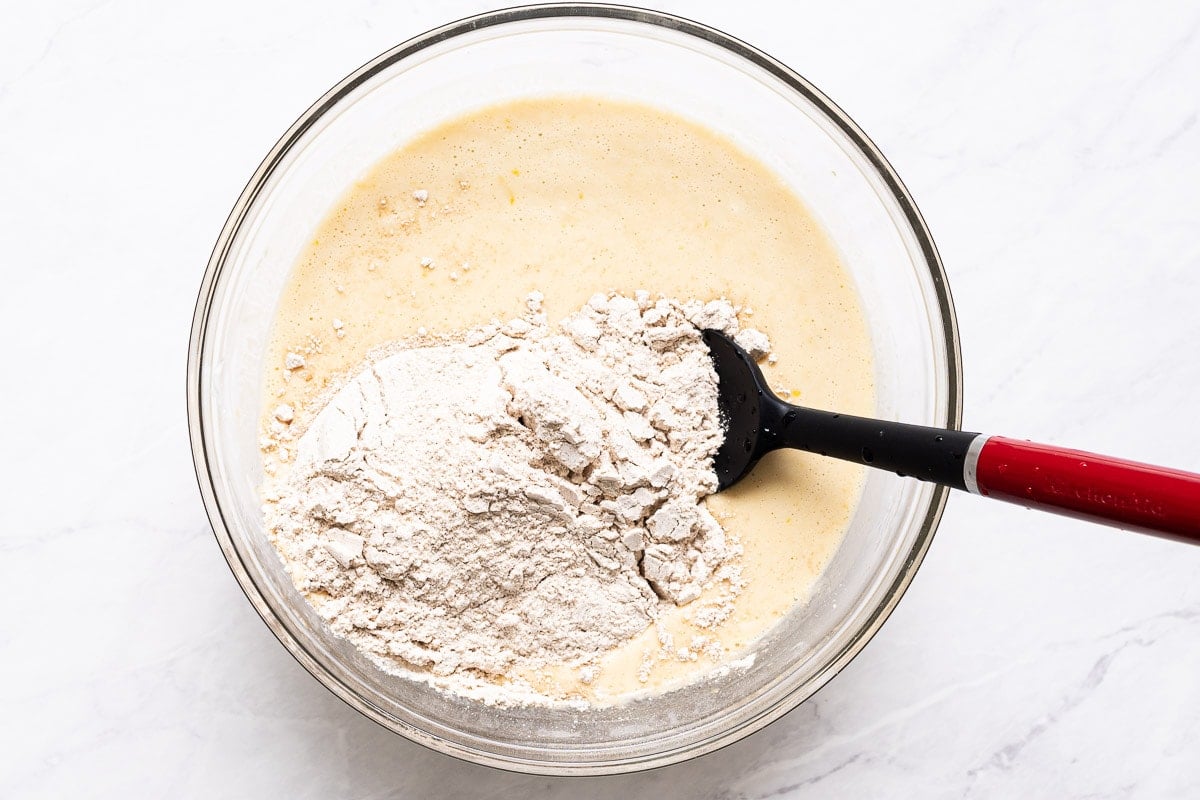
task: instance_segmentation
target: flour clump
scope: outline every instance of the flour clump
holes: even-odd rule
[[[499,701],[520,701],[518,674],[549,665],[566,665],[594,676],[596,659],[652,625],[662,604],[691,604],[738,553],[702,500],[717,489],[711,460],[724,435],[717,406],[716,377],[698,327],[719,327],[732,335],[742,333],[763,353],[768,345],[760,333],[739,331],[735,307],[725,301],[681,303],[639,292],[635,297],[601,293],[555,327],[546,322],[540,292],[529,295],[525,316],[432,341],[383,351],[332,395],[294,445],[294,464],[268,493],[266,525],[296,584],[333,629],[387,669],[418,675],[442,687]]]

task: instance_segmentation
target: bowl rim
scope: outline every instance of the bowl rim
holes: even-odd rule
[[[771,75],[818,108],[863,155],[897,203],[918,244],[936,296],[946,357],[947,399],[945,427],[960,428],[963,392],[960,342],[954,305],[942,262],[926,224],[907,188],[879,149],[839,106],[795,71],[764,52],[720,30],[682,17],[639,7],[596,3],[550,3],[510,7],[463,18],[410,38],[368,61],[329,89],[293,123],[258,166],[233,206],[210,255],[196,301],[189,342],[187,373],[187,415],[194,469],[201,497],[215,537],[238,584],[265,624],[291,655],[326,688],[365,717],[387,729],[432,750],[486,766],[525,773],[562,776],[603,775],[639,771],[683,762],[715,751],[764,728],[816,694],[862,650],[889,617],[916,574],[941,520],[949,493],[946,487],[936,486],[917,535],[899,574],[885,590],[884,598],[862,622],[857,632],[829,658],[826,668],[806,685],[807,695],[796,686],[766,710],[701,741],[647,754],[583,763],[570,763],[514,757],[450,741],[381,710],[321,665],[272,610],[234,544],[215,487],[201,410],[204,379],[203,353],[215,291],[237,233],[274,172],[310,128],[356,88],[407,57],[446,40],[486,28],[541,19],[594,18],[644,24],[688,35],[730,52]]]

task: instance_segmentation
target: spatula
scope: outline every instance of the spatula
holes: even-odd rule
[[[704,330],[703,339],[708,346],[719,381],[719,404],[727,433],[714,461],[721,491],[745,477],[762,457],[775,449],[792,448],[845,460],[1024,506],[1200,545],[1200,474],[1009,438],[860,417],[792,405],[777,398],[752,358],[729,337],[715,330]]]

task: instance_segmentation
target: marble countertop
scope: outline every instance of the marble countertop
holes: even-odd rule
[[[184,409],[185,356],[194,299],[211,246],[243,184],[276,138],[317,95],[372,55],[433,25],[485,9],[485,3],[274,2],[181,4],[62,0],[8,5],[0,32],[0,453],[0,584],[3,588],[0,797],[255,797],[794,798],[813,796],[1042,797],[1198,797],[1200,788],[1200,550],[956,495],[920,573],[889,623],[857,659],[812,700],[763,732],[697,761],[631,777],[571,780],[512,775],[462,763],[406,742],[361,717],[322,688],[279,645],[246,602],[215,545],[193,480]],[[964,353],[966,426],[1200,470],[1200,429],[1194,422],[1200,374],[1200,14],[1193,2],[1034,4],[960,2],[785,4],[677,0],[663,6],[745,38],[790,64],[833,97],[878,143],[912,190],[941,248],[958,308]]]

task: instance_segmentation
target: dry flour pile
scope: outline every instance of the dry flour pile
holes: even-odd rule
[[[388,669],[419,673],[437,685],[497,701],[520,701],[529,690],[514,674],[549,664],[589,668],[606,652],[644,630],[657,616],[659,604],[691,604],[710,581],[736,577],[731,559],[738,552],[700,501],[717,487],[711,459],[723,436],[717,408],[716,378],[698,329],[712,326],[734,334],[753,352],[767,350],[765,336],[739,327],[734,308],[725,301],[681,303],[640,292],[634,297],[599,294],[553,329],[541,312],[541,294],[528,297],[529,313],[518,319],[383,353],[333,395],[298,441],[290,473],[268,494],[267,525],[298,586],[336,631]],[[715,623],[729,608],[698,609]]]

